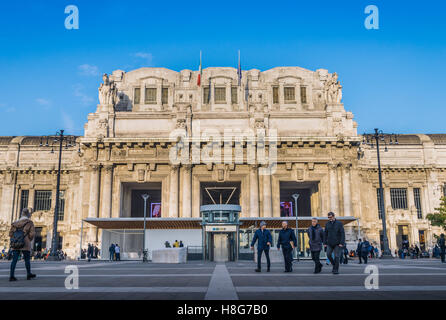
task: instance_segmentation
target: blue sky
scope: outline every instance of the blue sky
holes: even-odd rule
[[[83,1],[66,0],[2,1],[0,5],[0,89],[0,135],[39,135],[52,134],[62,127],[72,134],[82,134],[88,113],[96,111],[97,89],[101,80],[101,74],[120,69],[127,71],[144,66],[169,68],[175,70],[198,68],[199,50],[203,50],[203,66],[237,66],[237,50],[241,50],[243,69],[257,68],[263,70],[279,66],[298,66],[314,70],[322,68],[337,72],[344,87],[344,107],[355,114],[359,133],[378,127],[386,132],[405,133],[446,133],[445,119],[446,113],[446,2],[434,0],[426,1],[374,1],[368,0],[320,1],[187,1],[87,0]],[[78,5],[80,18],[80,30],[67,30],[64,26],[66,5]],[[368,30],[364,27],[365,7],[372,4],[379,8],[380,30]]]

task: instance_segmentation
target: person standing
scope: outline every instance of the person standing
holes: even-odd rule
[[[441,262],[444,263],[445,263],[445,259],[446,247],[445,235],[442,233],[440,236],[439,240],[438,238],[438,247],[440,248],[440,252]]]
[[[282,223],[282,229],[280,230],[277,245],[277,249],[280,250],[280,246],[282,246],[282,252],[284,257],[285,267],[285,272],[292,272],[292,252],[295,246],[297,248],[297,240],[293,229],[288,227],[288,223],[284,220]]]
[[[90,262],[92,257],[93,257],[94,252],[92,251],[94,251],[93,247],[89,242],[87,250],[87,256],[88,262]]]
[[[307,230],[307,232],[309,239],[309,243],[311,255],[312,260],[314,261],[315,265],[314,273],[320,273],[322,269],[323,265],[320,261],[320,253],[322,249],[322,246],[324,242],[324,236],[325,234],[323,229],[318,223],[318,218],[312,218],[311,225]]]
[[[325,238],[324,236],[325,245],[327,248],[327,254],[328,258],[333,266],[332,274],[339,274],[339,270],[340,258],[343,252],[343,248],[345,245],[345,234],[343,224],[335,218],[335,214],[332,212],[328,212],[328,218],[329,220],[326,225],[325,230]],[[334,260],[332,255],[334,252]]]
[[[109,259],[110,261],[114,261],[115,251],[115,245],[112,243],[109,248]]]
[[[267,272],[270,272],[270,267],[271,263],[270,262],[269,251],[272,244],[272,237],[270,231],[266,229],[266,224],[263,220],[260,224],[260,228],[255,232],[253,239],[251,243],[251,249],[254,250],[254,246],[257,240],[257,269],[255,269],[255,272],[261,272],[261,262],[262,254],[264,251],[267,261]]]
[[[121,261],[120,258],[120,248],[118,244],[117,245],[116,243],[115,248],[116,261]]]
[[[9,281],[17,281],[14,275],[16,266],[19,258],[20,254],[22,254],[25,262],[25,266],[27,273],[27,281],[36,277],[36,275],[31,273],[30,254],[31,256],[31,243],[35,236],[35,228],[33,223],[31,219],[32,213],[31,209],[24,208],[21,213],[21,217],[11,225],[11,228],[9,233],[10,241],[10,246],[12,250],[12,260],[10,268],[10,274]]]

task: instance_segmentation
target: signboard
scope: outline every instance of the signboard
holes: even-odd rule
[[[237,228],[235,225],[207,225],[205,230],[207,231],[205,232],[236,232]]]

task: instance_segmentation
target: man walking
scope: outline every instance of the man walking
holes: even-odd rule
[[[254,250],[254,246],[257,240],[257,268],[254,272],[261,272],[261,264],[262,252],[264,252],[267,260],[267,272],[270,272],[270,263],[269,250],[272,244],[272,237],[270,231],[266,229],[266,224],[263,220],[260,224],[260,228],[255,233],[251,245],[251,249]]]
[[[445,263],[446,244],[445,240],[445,236],[443,233],[440,236],[439,240],[438,238],[438,245],[440,248],[440,252],[441,262],[444,263]]]
[[[288,228],[288,224],[285,220],[282,223],[282,229],[280,230],[277,245],[278,250],[280,250],[280,246],[282,246],[282,252],[284,257],[285,267],[285,272],[292,272],[292,253],[293,249],[297,246],[297,241],[296,237],[292,228]]]
[[[360,253],[364,262],[364,264],[367,264],[368,262],[368,256],[370,252],[370,244],[365,237],[364,239],[360,246]]]
[[[29,280],[36,277],[36,275],[31,273],[30,257],[31,251],[31,243],[35,236],[35,228],[33,223],[31,220],[32,211],[28,208],[24,208],[21,213],[20,219],[14,222],[11,227],[9,234],[10,240],[10,244],[12,251],[12,260],[10,268],[10,276],[9,281],[17,281],[14,275],[16,266],[21,253],[23,256],[27,273],[27,280]]]
[[[328,218],[329,220],[326,225],[325,230],[325,238],[324,236],[325,245],[327,248],[327,254],[328,258],[333,266],[332,274],[339,274],[339,270],[340,258],[343,252],[343,248],[345,245],[345,234],[343,224],[335,218],[335,214],[332,212],[328,212]],[[334,260],[332,255],[334,252]]]
[[[324,231],[322,227],[318,223],[318,218],[312,218],[312,225],[307,229],[307,233],[309,238],[309,243],[311,254],[312,260],[314,261],[315,265],[314,273],[320,273],[323,266],[320,261],[320,253],[322,249],[322,245],[324,242]]]

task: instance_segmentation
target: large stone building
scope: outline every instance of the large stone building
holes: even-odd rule
[[[274,229],[279,227],[280,217],[292,217],[297,210],[301,229],[308,225],[309,216],[326,217],[327,212],[334,211],[346,225],[348,241],[353,241],[365,234],[372,242],[379,243],[382,224],[378,207],[378,177],[376,149],[364,143],[351,112],[346,111],[342,102],[342,88],[335,74],[323,69],[312,71],[296,67],[280,67],[262,72],[258,70],[243,71],[240,76],[235,68],[205,68],[198,85],[199,73],[191,70],[174,71],[162,68],[143,68],[126,73],[119,70],[104,76],[99,92],[99,103],[96,112],[89,114],[84,136],[75,138],[76,144],[63,150],[62,164],[60,216],[58,227],[60,246],[72,257],[78,256],[80,243],[97,243],[105,249],[111,241],[120,243],[128,257],[138,255],[142,246],[142,220],[144,205],[141,195],[145,193],[150,196],[147,207],[148,224],[147,245],[150,249],[163,247],[164,241],[182,240],[191,247],[206,246],[202,232],[200,206],[219,203],[240,205],[239,251],[246,249],[252,228],[263,218]],[[389,143],[390,136],[386,136],[387,153],[382,146],[381,158],[383,170],[384,198],[390,246],[393,250],[399,247],[403,238],[429,248],[433,242],[433,234],[441,231],[431,227],[424,217],[438,206],[446,184],[446,135],[399,135],[398,145]],[[50,153],[53,137],[0,137],[0,218],[9,223],[18,217],[21,208],[32,207],[35,211],[33,218],[38,231],[35,248],[50,246],[55,201],[58,152]],[[307,238],[302,231],[301,246],[304,251]],[[299,194],[297,209],[293,195]]]

